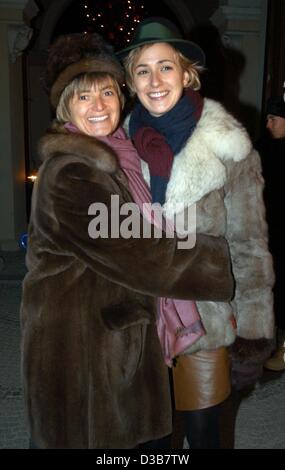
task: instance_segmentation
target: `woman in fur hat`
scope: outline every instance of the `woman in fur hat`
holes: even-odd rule
[[[270,352],[273,331],[272,298],[273,273],[271,257],[267,245],[267,228],[264,217],[264,208],[262,196],[263,182],[258,154],[253,151],[247,132],[219,103],[209,99],[202,99],[197,91],[200,87],[199,73],[205,61],[204,53],[196,44],[182,39],[174,24],[163,18],[149,18],[139,25],[129,46],[118,54],[125,62],[129,89],[139,100],[125,123],[126,130],[133,140],[141,158],[143,171],[150,188],[153,202],[158,202],[162,205],[167,218],[173,220],[178,202],[185,207],[195,204],[197,212],[197,232],[225,236],[229,243],[236,286],[235,297],[231,303],[197,301],[196,306],[205,332],[177,357],[173,372],[175,403],[176,409],[183,412],[187,438],[191,448],[219,448],[219,405],[230,395],[230,361],[227,347],[231,345],[233,379],[237,386],[251,384],[262,370],[262,364]]]
[[[168,239],[163,231],[160,237],[143,238],[142,228],[147,225],[138,211],[139,236],[122,234],[121,227],[128,227],[130,222],[125,204],[133,201],[131,191],[136,187],[135,200],[139,206],[150,196],[141,174],[139,157],[119,124],[124,99],[119,86],[125,81],[122,68],[110,49],[97,35],[76,34],[59,38],[51,48],[48,61],[48,82],[51,102],[58,117],[40,143],[39,150],[42,161],[33,195],[27,256],[28,273],[24,279],[21,311],[23,384],[29,428],[33,444],[39,448],[97,448],[132,448],[146,441],[159,438],[171,432],[171,411],[167,369],[163,360],[155,326],[155,295],[225,301],[231,298],[233,286],[227,243],[221,237],[199,236],[193,250],[178,250],[176,238]],[[93,218],[103,206],[103,218]],[[115,220],[122,225],[114,228],[111,223]]]

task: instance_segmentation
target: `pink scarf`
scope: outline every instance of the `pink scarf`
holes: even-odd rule
[[[187,301],[167,298],[158,298],[158,313],[156,322],[158,334],[166,364],[171,368],[173,359],[187,349],[206,333],[205,332],[195,302],[188,300]],[[127,138],[123,129],[119,128],[115,133],[110,136],[100,137],[95,137],[110,146],[116,153],[118,157],[120,165],[128,179],[129,188],[134,200],[139,206],[141,213],[147,217],[148,221],[156,225],[161,229],[161,224],[160,220],[155,218],[154,213],[144,210],[147,208],[143,204],[152,202],[150,191],[143,178],[140,158],[130,139]],[[69,123],[64,127],[72,132],[78,132],[76,127]],[[166,221],[166,226],[171,226],[171,222]]]

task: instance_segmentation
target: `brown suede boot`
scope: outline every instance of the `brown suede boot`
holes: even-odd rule
[[[274,353],[272,357],[267,360],[264,365],[265,368],[274,371],[280,371],[285,370],[285,332],[280,330],[278,330],[277,335],[277,348]]]

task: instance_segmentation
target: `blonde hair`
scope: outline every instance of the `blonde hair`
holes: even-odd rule
[[[185,71],[189,74],[189,78],[188,82],[185,86],[185,88],[191,88],[194,90],[199,90],[201,87],[201,85],[199,77],[199,73],[205,69],[196,63],[192,62],[186,57],[178,50],[170,44],[169,44],[173,49],[180,65],[184,71]],[[147,45],[141,46],[135,49],[131,50],[127,57],[124,60],[124,65],[126,72],[126,82],[132,96],[136,94],[134,83],[134,66],[141,52],[152,46],[154,44],[149,44]]]
[[[118,95],[119,100],[121,105],[121,109],[123,109],[125,102],[125,98],[120,87],[118,83],[112,76],[107,73],[97,72],[83,74],[77,77],[68,84],[63,91],[60,97],[58,105],[56,111],[56,116],[58,121],[62,123],[69,122],[71,117],[70,114],[69,104],[71,99],[73,98],[75,94],[78,94],[91,88],[94,84],[103,86],[107,79],[111,82],[115,89]]]

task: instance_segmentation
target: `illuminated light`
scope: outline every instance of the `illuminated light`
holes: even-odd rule
[[[119,27],[120,31],[124,31],[123,30],[122,26],[120,29]]]
[[[85,16],[88,18],[91,16],[88,14]]]
[[[127,39],[127,42],[130,42],[130,39]]]
[[[89,7],[86,5],[84,5],[84,8],[87,9]]]
[[[32,174],[26,178],[31,182],[34,183],[37,179],[38,178],[36,174]]]
[[[100,17],[101,17],[101,14],[99,12],[97,16]]]
[[[104,25],[101,24],[101,28],[104,28]]]
[[[25,249],[27,249],[28,238],[28,234],[26,233],[25,233],[21,235],[19,242],[21,247]]]
[[[132,9],[132,7],[130,6],[127,8]]]

